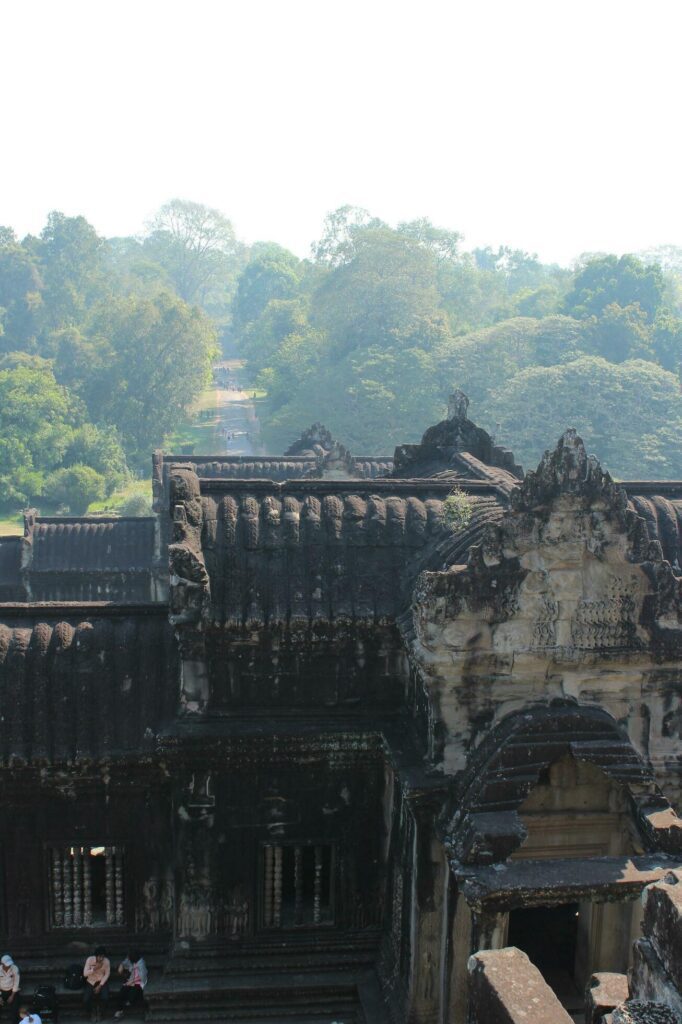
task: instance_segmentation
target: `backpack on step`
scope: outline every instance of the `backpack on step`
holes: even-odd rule
[[[68,965],[63,983],[65,988],[72,991],[82,988],[85,983],[85,979],[83,975],[83,966],[79,963]]]
[[[44,985],[37,988],[32,1001],[32,1007],[35,1012],[39,1014],[43,1022],[58,1022],[58,1000],[54,986]]]

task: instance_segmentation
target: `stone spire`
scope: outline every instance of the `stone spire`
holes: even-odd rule
[[[454,420],[466,420],[469,404],[468,396],[461,389],[457,389],[449,396],[448,405],[448,410],[447,419],[451,421]]]

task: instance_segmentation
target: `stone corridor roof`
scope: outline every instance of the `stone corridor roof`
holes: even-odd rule
[[[664,558],[673,564],[682,565],[682,483],[668,483],[654,482],[647,484],[625,482],[623,485],[626,489],[631,504],[635,511],[645,519],[651,538],[660,542]],[[650,493],[655,490],[663,493]]]
[[[155,522],[153,517],[98,517],[37,517],[30,526],[26,540],[32,545],[31,572],[135,572],[149,570],[153,564]]]
[[[453,531],[443,517],[443,502],[452,489],[451,481],[373,481],[362,488],[355,482],[308,481],[258,487],[201,480],[202,550],[210,581],[213,620],[243,625],[250,621],[278,621],[327,619],[384,620],[394,618],[409,602],[415,578],[424,569],[442,567],[460,559],[488,525],[501,516],[506,504],[493,487],[478,481],[468,481],[472,518],[465,531]]]

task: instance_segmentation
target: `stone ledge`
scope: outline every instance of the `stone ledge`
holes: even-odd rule
[[[513,946],[500,950],[480,951],[469,958],[468,965],[470,980],[470,1024],[551,1024],[572,1024],[572,1020],[538,970],[531,962],[525,953]]]

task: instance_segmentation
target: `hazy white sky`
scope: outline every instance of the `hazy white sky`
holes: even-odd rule
[[[103,235],[135,234],[161,203],[177,195],[221,208],[245,240],[273,239],[306,256],[327,211],[345,203],[361,205],[390,222],[426,215],[439,225],[463,231],[469,244],[509,243],[565,263],[585,250],[632,251],[660,243],[682,243],[680,132],[682,4],[677,0],[412,0],[82,0],[0,0],[0,221],[22,233],[39,231],[50,209],[84,214]]]

